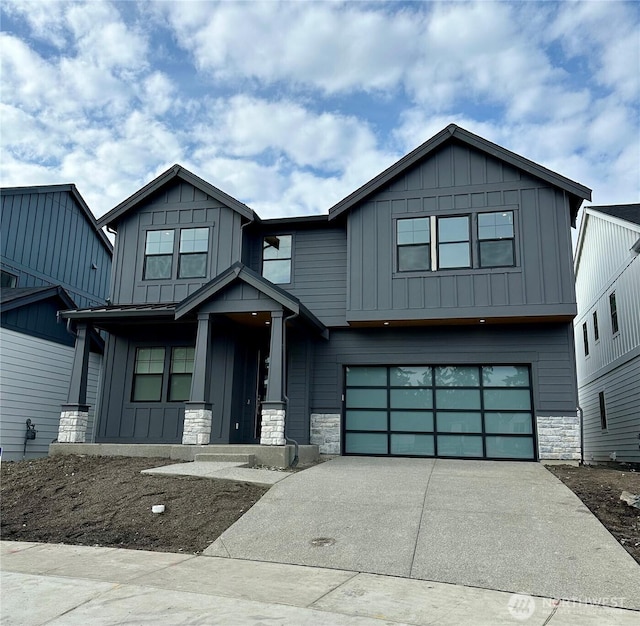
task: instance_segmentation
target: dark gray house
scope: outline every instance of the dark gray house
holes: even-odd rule
[[[73,327],[58,319],[58,311],[79,306],[87,307],[103,303],[108,294],[113,249],[75,185],[1,188],[1,234],[0,267],[1,277],[0,300],[1,311],[0,350],[1,372],[0,417],[2,454],[5,459],[20,459],[25,451],[26,419],[30,420],[37,430],[36,439],[28,440],[26,456],[39,456],[48,454],[49,444],[58,434],[61,403],[67,399],[74,353]],[[95,405],[103,341],[94,331],[90,336],[91,349],[88,372],[88,394]]]
[[[107,331],[103,388],[95,439],[99,443],[258,444],[281,447],[287,437],[317,445],[325,453],[506,459],[580,458],[580,443],[572,321],[576,314],[570,231],[583,200],[590,198],[590,190],[452,124],[329,210],[328,215],[263,221],[250,208],[176,165],[109,212],[98,223],[117,233],[110,305],[65,311],[78,327],[71,405],[62,414],[80,441],[87,408],[84,386],[88,329]]]

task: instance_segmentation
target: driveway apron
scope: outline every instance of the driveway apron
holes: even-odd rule
[[[586,602],[612,604],[640,610],[640,567],[570,490],[540,464],[533,463],[397,458],[341,457],[294,474],[274,487],[251,509],[205,551],[205,555],[324,567],[437,581]]]

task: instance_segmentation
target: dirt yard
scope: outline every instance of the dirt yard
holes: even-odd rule
[[[255,503],[268,489],[255,484],[186,477],[169,477],[142,475],[141,470],[174,463],[168,459],[146,458],[72,456],[56,456],[29,461],[3,462],[1,470],[1,539],[104,546],[174,552],[196,553],[203,550]],[[153,514],[151,506],[164,503],[166,510],[164,514]]]
[[[141,470],[168,464],[170,460],[116,457],[58,456],[31,461],[3,462],[1,472],[1,535],[3,539],[106,546],[163,551],[196,553],[203,550],[244,513],[266,492],[267,488],[251,484],[187,477],[179,478],[142,475]],[[636,494],[640,493],[640,471],[592,467],[553,466],[548,468],[572,490],[640,564],[640,510],[627,505],[619,499],[623,490]],[[164,503],[167,511],[163,514],[152,514],[151,506]]]
[[[635,494],[640,494],[640,471],[630,468],[612,468],[601,466],[586,466],[576,467],[559,465],[547,467],[554,474],[574,492],[639,564],[640,562],[640,509],[628,505],[619,498],[623,490]]]

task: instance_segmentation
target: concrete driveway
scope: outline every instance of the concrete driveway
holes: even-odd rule
[[[205,555],[304,565],[429,580],[520,593],[640,609],[640,567],[569,489],[538,463],[528,463],[424,459],[341,457],[298,473],[275,485],[257,504],[205,551]]]

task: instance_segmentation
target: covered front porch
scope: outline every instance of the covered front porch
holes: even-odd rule
[[[58,442],[62,444],[93,442],[97,444],[174,445],[198,446],[210,444],[284,446],[287,438],[301,437],[287,429],[288,398],[287,393],[288,355],[301,342],[305,344],[328,335],[326,328],[291,295],[241,264],[237,264],[178,304],[115,305],[85,310],[66,311],[62,315],[76,324],[75,360],[68,401],[63,407]],[[105,363],[95,436],[87,436],[84,416],[86,412],[87,334],[92,326],[108,333]]]

